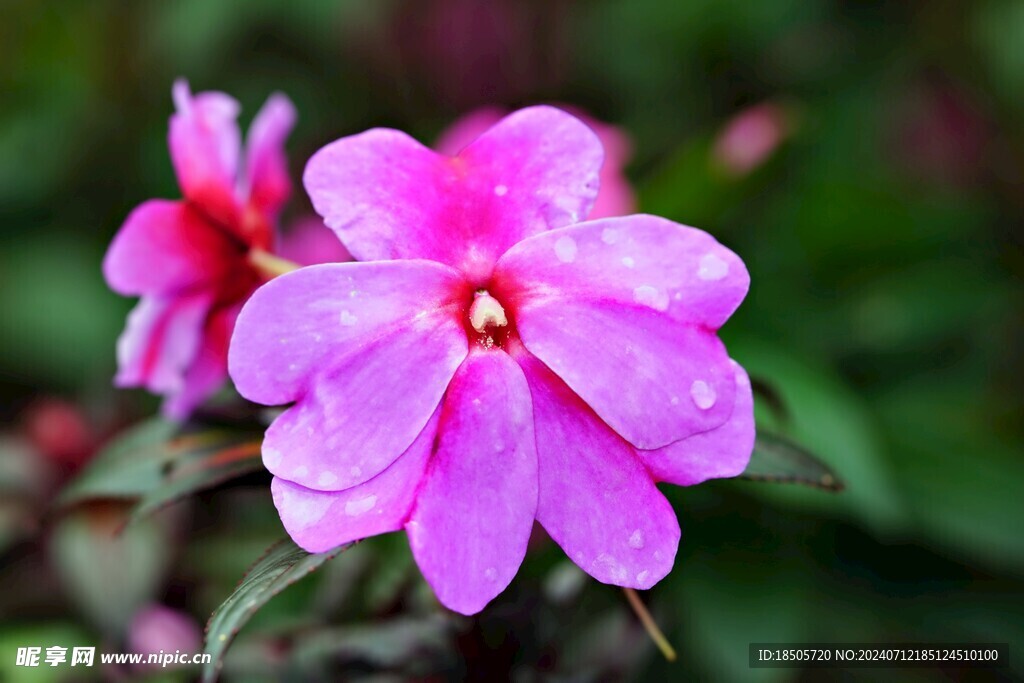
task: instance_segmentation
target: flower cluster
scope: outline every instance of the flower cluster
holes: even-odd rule
[[[258,404],[288,406],[266,431],[263,461],[274,476],[271,490],[285,527],[300,546],[314,553],[372,535],[404,529],[423,574],[446,606],[463,613],[477,612],[509,584],[522,562],[535,519],[577,564],[601,582],[648,589],[673,566],[680,533],[675,514],[655,482],[688,485],[743,472],[752,451],[754,432],[751,383],[717,338],[717,330],[740,304],[750,283],[743,261],[705,232],[650,215],[630,215],[635,200],[622,174],[629,144],[615,129],[542,105],[503,116],[487,109],[472,115],[443,135],[435,152],[396,130],[376,129],[336,141],[316,153],[305,169],[304,184],[323,223],[306,221],[289,242],[276,235],[277,217],[291,189],[282,145],[294,121],[294,109],[282,95],[274,95],[252,122],[243,158],[235,101],[220,92],[192,95],[183,81],[175,85],[169,145],[184,199],[146,201],[129,216],[106,256],[104,272],[116,292],[142,296],[118,345],[120,385],[141,385],[166,396],[165,413],[182,418],[224,381],[228,368],[240,395]],[[264,266],[270,250],[312,265],[273,278]]]

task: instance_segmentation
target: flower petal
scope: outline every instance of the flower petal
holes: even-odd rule
[[[129,314],[126,328],[117,342],[118,372],[114,381],[118,387],[144,387],[157,394],[172,394],[181,390],[186,370],[194,358],[201,342],[205,316],[212,303],[212,296],[206,293],[187,297],[164,298],[144,297]]]
[[[265,215],[276,215],[291,193],[291,184],[284,147],[286,139],[294,125],[296,117],[294,105],[284,94],[276,93],[270,97],[255,117],[248,131],[247,139],[245,179],[249,204]]]
[[[736,380],[736,396],[732,415],[724,424],[712,430],[691,436],[660,449],[648,451],[638,450],[638,454],[656,480],[684,486],[697,484],[712,478],[724,478],[738,476],[747,468],[754,447],[755,433],[752,390],[749,378],[741,366],[733,361]]]
[[[706,232],[651,215],[635,215],[591,221],[537,236],[519,243],[502,258],[495,271],[495,280],[508,279],[510,297],[518,301],[549,299],[575,299],[653,309],[678,322],[698,324],[714,329],[720,328],[741,303],[749,288],[749,275],[741,259]]]
[[[130,214],[110,245],[103,263],[104,275],[110,287],[120,294],[130,296],[146,294],[171,294],[220,278],[238,257],[237,251],[226,236],[210,225],[207,220],[183,202],[151,200],[140,205]]]
[[[523,351],[516,356],[526,375],[532,395],[537,444],[539,492],[537,520],[575,563],[600,582],[647,590],[672,569],[680,535],[678,523],[674,512],[628,444],[612,431],[562,382],[541,363]]]
[[[203,330],[201,342],[184,376],[180,390],[167,396],[162,407],[162,412],[173,419],[185,419],[203,402],[223,386],[227,378],[227,362],[228,344],[240,307],[236,305],[229,308],[222,308],[209,315]]]
[[[529,235],[575,222],[587,213],[596,195],[602,151],[594,132],[572,116],[551,107],[533,107],[512,113],[453,158],[437,154],[398,131],[377,129],[339,140],[318,151],[308,163],[303,180],[315,207],[358,260],[427,258],[459,268],[475,282],[486,280],[496,259],[509,247]]]
[[[211,217],[226,224],[232,224],[237,220],[236,180],[238,172],[241,138],[237,122],[239,107],[237,101],[222,92],[205,92],[192,96],[187,81],[179,79],[172,90],[177,112],[170,118],[169,143],[171,157],[181,189],[186,198],[196,203]]]
[[[440,319],[454,319],[472,295],[456,272],[439,264],[422,261],[396,261],[371,263],[335,263],[310,266],[275,278],[258,289],[249,299],[238,318],[229,353],[229,372],[239,392],[248,400],[267,405],[281,405],[300,399],[314,378],[347,363],[346,359],[382,345],[386,350],[388,336],[401,337],[433,323],[438,328],[435,333],[452,327]],[[462,348],[456,366],[466,355],[465,335],[459,322],[458,334],[441,335],[449,346]],[[395,366],[404,366],[403,358],[395,357]],[[393,379],[411,382],[397,374]]]
[[[275,253],[281,257],[303,265],[311,265],[323,263],[352,261],[351,256],[335,234],[325,226],[320,218],[312,216],[305,216],[294,223],[287,232],[280,236]]]
[[[521,370],[505,352],[473,351],[453,379],[443,405],[435,453],[407,527],[411,547],[418,564],[440,601],[450,609],[465,614],[476,613],[508,586],[524,558],[536,509],[537,495],[537,464],[529,390]]]
[[[269,405],[298,402],[275,420],[267,432],[263,448],[265,465],[276,475],[315,490],[339,490],[365,482],[389,466],[414,441],[437,406],[449,382],[467,352],[466,335],[458,314],[471,294],[453,270],[427,261],[327,264],[312,266],[275,278],[255,292],[239,315],[229,353],[229,370],[239,392],[249,400]],[[329,484],[323,484],[323,472],[334,474]],[[390,416],[386,428],[382,428],[381,414]]]
[[[307,551],[314,553],[324,552],[348,542],[401,529],[407,520],[432,450],[437,428],[437,412],[406,452],[380,474],[360,485],[340,491],[313,491],[278,477],[274,478],[271,488],[274,501],[286,529],[294,541]]]
[[[642,216],[591,222],[530,238],[510,250],[497,265],[492,293],[510,307],[525,347],[553,370],[617,432],[638,448],[653,449],[721,425],[732,413],[735,380],[725,349],[713,331],[740,302],[748,282],[743,262],[703,232],[652,217]],[[700,269],[712,266],[715,281]]]

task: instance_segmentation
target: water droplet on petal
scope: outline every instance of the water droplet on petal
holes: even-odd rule
[[[669,305],[669,298],[667,294],[650,285],[643,285],[634,289],[634,300],[638,303],[649,307],[659,311],[664,311],[668,309]]]
[[[263,461],[267,467],[272,468],[280,464],[283,458],[283,454],[279,450],[271,448],[264,447],[262,453]]]
[[[632,268],[635,266],[635,262],[633,258],[626,256],[621,259],[622,265],[628,268]]]
[[[337,480],[337,476],[332,472],[328,471],[324,471],[319,475],[318,480],[318,485],[323,486],[328,486],[332,484]]]
[[[364,498],[348,501],[345,505],[345,514],[351,516],[358,516],[363,514],[374,508],[377,500],[377,495],[370,495]]]
[[[640,549],[644,547],[645,541],[643,532],[639,529],[633,530],[633,532],[628,541],[630,547],[636,549]]]
[[[703,280],[710,281],[715,281],[720,280],[728,274],[729,268],[729,264],[714,253],[708,253],[701,258],[699,264],[698,277]]]
[[[494,187],[494,194],[500,197],[506,195],[508,191],[508,186],[501,184]]]
[[[649,570],[643,570],[636,575],[635,579],[638,584],[645,584],[646,580],[649,575]]]
[[[484,575],[487,580],[491,581],[495,581],[497,577],[497,570],[493,567],[489,567],[484,571]]]
[[[714,406],[717,399],[717,395],[713,387],[703,380],[697,380],[692,383],[690,392],[695,405],[702,410],[707,410]]]
[[[361,468],[358,466],[352,466],[349,471],[351,476],[355,477],[359,477],[362,472]]]
[[[615,229],[611,228],[605,228],[602,232],[601,237],[603,243],[610,245],[615,244],[618,238],[618,233]]]
[[[357,322],[357,318],[347,310],[343,310],[340,315],[340,321],[341,325],[346,326],[354,326]]]
[[[293,476],[298,477],[305,477],[309,472],[308,467],[303,465],[296,467],[293,471]]]
[[[569,236],[562,236],[555,242],[554,249],[556,255],[559,260],[564,263],[571,263],[575,260],[577,253],[577,245],[574,239]]]

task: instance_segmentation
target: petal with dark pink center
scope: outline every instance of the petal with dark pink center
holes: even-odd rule
[[[499,351],[473,351],[455,376],[444,401],[434,456],[406,528],[415,560],[440,601],[450,609],[465,614],[475,614],[510,584],[524,558],[536,510],[537,496],[537,464],[529,389],[521,370],[507,354]]]
[[[163,298],[155,297],[144,297],[129,314],[126,327],[117,343],[118,371],[114,383],[121,387],[144,387],[155,393],[170,394],[180,391],[184,384],[184,375],[200,347],[205,319],[211,305],[212,295],[206,293],[184,297]]]
[[[401,529],[407,520],[432,450],[437,429],[436,413],[406,452],[380,474],[362,484],[339,491],[317,491],[306,488],[279,477],[274,478],[271,488],[274,501],[286,530],[299,546],[312,553],[324,552],[348,542]]]
[[[604,424],[571,390],[540,362],[524,351],[516,354],[528,380],[532,396],[537,447],[539,492],[537,520],[577,565],[599,581],[616,585],[644,589],[650,588],[672,569],[681,533],[675,513],[629,445]]]
[[[752,390],[748,376],[741,366],[733,361],[732,366],[735,372],[736,396],[732,413],[728,420],[717,428],[688,437],[657,450],[637,450],[638,454],[656,480],[684,486],[697,484],[709,479],[733,477],[742,473],[749,463],[755,440],[755,428]]]
[[[103,262],[103,271],[108,284],[114,291],[127,296],[150,294],[170,294],[196,287],[220,278],[239,257],[238,251],[228,238],[184,202],[150,200],[140,205],[130,214],[110,245]]]
[[[196,203],[211,217],[227,225],[234,224],[238,218],[236,188],[241,142],[241,136],[237,123],[239,105],[233,98],[221,92],[204,92],[193,96],[186,81],[177,80],[172,91],[177,112],[170,118],[169,145],[172,160],[182,192],[186,198]]]
[[[551,107],[533,107],[512,113],[452,158],[437,154],[399,131],[376,129],[339,140],[318,151],[308,163],[303,180],[315,207],[356,258],[363,260],[406,258],[429,258],[458,268],[475,281],[485,281],[496,259],[509,247],[527,236],[574,222],[585,216],[596,196],[602,153],[599,141],[592,131],[574,117]]]

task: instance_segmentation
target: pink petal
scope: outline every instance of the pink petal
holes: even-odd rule
[[[130,214],[110,245],[103,263],[104,275],[110,287],[118,293],[129,296],[148,294],[170,294],[206,283],[221,277],[239,255],[228,239],[186,203],[163,200],[150,200],[140,205]]]
[[[500,108],[488,106],[479,108],[459,118],[442,132],[434,144],[434,148],[437,152],[449,156],[455,156],[480,136],[500,121],[508,113]]]
[[[276,252],[281,257],[303,265],[312,265],[321,263],[342,262],[353,260],[351,256],[338,238],[319,218],[308,216],[297,221],[288,232],[281,236]]]
[[[588,216],[593,219],[631,214],[635,211],[636,202],[633,190],[623,171],[632,154],[629,137],[617,127],[595,120],[582,111],[570,106],[555,105],[579,119],[596,133],[604,149],[604,159],[599,176],[600,191]],[[454,156],[502,118],[504,112],[498,107],[482,107],[463,116],[442,132],[434,146],[435,151]]]
[[[465,614],[475,614],[509,585],[525,555],[537,504],[537,466],[529,390],[521,370],[505,352],[474,351],[455,375],[443,404],[436,451],[407,528],[412,551],[423,574],[441,602],[450,609]]]
[[[596,579],[605,583],[643,589],[650,588],[672,569],[681,532],[674,512],[628,444],[612,431],[562,382],[542,364],[522,351],[517,357],[526,375],[532,394],[537,444],[539,491],[537,519],[574,562]]]
[[[597,192],[597,175],[602,156],[600,143],[590,129],[568,114],[549,107],[533,107],[511,114],[453,158],[437,154],[397,131],[377,129],[336,141],[317,152],[306,167],[304,182],[316,209],[358,260],[426,258],[457,267],[476,283],[486,281],[495,260],[512,245],[527,236],[575,222],[588,211]]]
[[[732,362],[736,380],[736,396],[732,415],[724,424],[712,430],[694,435],[657,450],[636,451],[656,480],[685,486],[697,484],[709,479],[733,477],[742,473],[747,467],[754,447],[755,433],[752,390],[748,376],[739,364]]]
[[[713,330],[732,312],[746,291],[747,274],[740,260],[705,233],[653,217],[639,216],[586,223],[532,238],[511,249],[496,267],[493,294],[511,308],[521,338],[527,349],[545,363],[625,439],[639,448],[654,449],[721,425],[732,414],[735,379],[726,351]]]
[[[176,112],[170,119],[169,142],[171,156],[181,189],[185,197],[195,202],[209,215],[219,221],[231,225],[237,218],[237,202],[235,187],[239,164],[241,137],[236,120],[239,112],[238,103],[228,95],[218,92],[206,92],[193,96],[186,81],[182,79],[175,82],[173,89]]]
[[[704,231],[678,224],[663,218],[643,214],[593,221],[538,235],[517,245],[502,258],[495,270],[495,280],[509,279],[508,292],[519,300],[566,298],[651,309],[674,321],[697,324],[713,329],[720,328],[741,303],[749,288],[749,275],[742,260]]]
[[[276,476],[272,483],[272,494],[283,524],[294,541],[307,551],[314,553],[323,552],[348,542],[401,529],[407,520],[431,452],[437,429],[438,411],[405,453],[380,474],[360,485],[340,491],[313,491]]]
[[[278,93],[271,96],[257,114],[248,131],[245,181],[249,187],[247,192],[250,204],[263,213],[271,216],[276,215],[291,193],[291,184],[284,147],[286,139],[294,125],[296,117],[295,108],[289,99],[282,94]]]
[[[179,391],[167,396],[162,408],[162,412],[173,419],[185,419],[201,404],[223,386],[227,378],[227,362],[228,344],[240,306],[233,306],[226,309],[219,310],[209,316],[203,331],[202,341],[184,376],[184,381]]]
[[[413,442],[435,410],[453,374],[467,354],[467,340],[460,314],[470,294],[453,270],[432,262],[395,262],[328,264],[312,266],[276,278],[253,293],[238,318],[229,353],[229,371],[238,391],[249,400],[270,405],[298,401],[268,428],[263,448],[265,465],[275,475],[316,490],[339,490],[365,482],[386,468]],[[321,483],[323,471],[335,475],[330,484]],[[382,415],[388,415],[387,425],[381,425]]]
[[[155,393],[170,394],[180,391],[184,384],[184,374],[195,356],[201,342],[205,318],[213,297],[206,293],[184,297],[166,298],[144,297],[129,315],[126,327],[117,342],[118,372],[114,380],[116,385],[122,387],[142,386]]]

